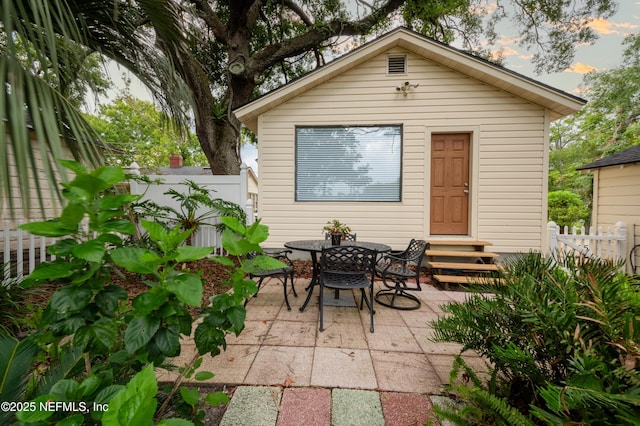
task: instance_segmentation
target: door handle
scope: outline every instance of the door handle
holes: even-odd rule
[[[470,193],[469,192],[469,191],[470,190],[466,189],[462,191],[466,194]]]

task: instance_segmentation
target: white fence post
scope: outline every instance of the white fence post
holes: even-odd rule
[[[548,222],[547,229],[549,240],[549,252],[552,254],[557,254],[561,256],[567,252],[573,252],[580,256],[610,260],[615,262],[626,261],[626,249],[627,227],[625,223],[621,222],[616,223],[614,232],[609,227],[605,234],[601,227],[596,231],[594,227],[590,228],[588,234],[584,226],[579,230],[574,226],[570,232],[567,226],[564,227],[564,232],[560,234],[560,227],[553,222]]]
[[[615,224],[615,234],[619,239],[616,245],[616,250],[617,254],[616,257],[619,261],[623,259],[627,262],[627,244],[626,240],[627,236],[627,225],[620,221]]]
[[[558,248],[558,243],[557,234],[558,236],[559,226],[555,222],[551,221],[547,225],[548,238],[549,244],[549,250],[547,254],[553,254],[557,252]]]
[[[249,226],[253,224],[255,220],[255,215],[253,207],[253,200],[249,198],[249,199],[246,200],[244,209],[247,217],[247,225]]]

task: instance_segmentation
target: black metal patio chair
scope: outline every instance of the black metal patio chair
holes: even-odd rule
[[[406,249],[402,251],[393,251],[382,256],[376,265],[376,275],[382,279],[385,288],[376,292],[375,299],[380,305],[402,310],[409,310],[418,309],[422,304],[415,295],[408,293],[408,291],[421,291],[419,279],[421,266],[425,252],[429,247],[429,243],[423,240],[412,239]],[[410,280],[415,280],[415,286],[407,285]]]
[[[324,331],[323,320],[323,293],[325,288],[336,290],[345,290],[360,289],[361,295],[360,309],[363,310],[364,302],[368,306],[370,313],[370,332],[374,332],[373,286],[375,274],[374,270],[376,255],[376,251],[362,247],[354,246],[333,246],[322,250],[320,264],[320,300],[319,304],[320,312],[320,321],[319,330]]]
[[[294,296],[297,297],[297,295],[294,284],[294,266],[288,255],[293,250],[282,250],[278,251],[266,251],[262,253],[253,252],[248,255],[249,259],[259,255],[270,256],[286,264],[286,267],[277,269],[270,269],[259,272],[250,273],[249,275],[250,279],[259,278],[257,283],[258,289],[254,296],[256,298],[263,282],[266,278],[273,277],[277,278],[283,285],[284,297],[288,310],[291,310],[287,292],[287,282],[289,277],[291,281],[291,286]],[[246,307],[248,300],[244,302]]]

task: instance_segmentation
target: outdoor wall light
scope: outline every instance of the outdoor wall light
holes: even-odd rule
[[[399,92],[403,92],[403,95],[406,96],[412,88],[416,88],[420,85],[417,83],[413,83],[413,84],[408,81],[406,81],[400,86],[396,87],[396,91]]]

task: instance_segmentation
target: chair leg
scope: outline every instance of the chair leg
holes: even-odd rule
[[[323,322],[323,293],[324,289],[322,285],[320,285],[319,288],[320,293],[319,302],[319,330],[320,332],[324,331]]]
[[[291,281],[291,286],[293,293],[295,297],[299,297],[298,296],[295,289],[294,282],[294,275],[293,270],[290,275]]]
[[[391,286],[384,282],[386,288],[378,291],[375,296],[375,300],[381,305],[400,310],[412,310],[419,309],[421,305],[420,300],[415,296],[405,291],[407,285],[402,281],[396,281],[394,286]],[[396,304],[396,299],[404,299],[405,304]]]
[[[263,281],[265,278],[266,277],[261,277],[258,281],[257,286],[257,290],[253,297],[257,297]],[[249,299],[246,299],[244,303],[245,308],[247,304],[249,300]]]
[[[283,280],[282,280],[284,292],[284,297],[288,311],[292,310],[288,300],[287,289],[287,280],[288,274],[283,274]],[[293,286],[293,281],[292,283],[292,288]]]
[[[373,333],[374,331],[374,313],[373,302],[374,298],[373,293],[373,286],[372,284],[369,288],[370,292],[370,296],[369,300],[371,301],[370,305],[368,302],[370,313],[370,332]]]

